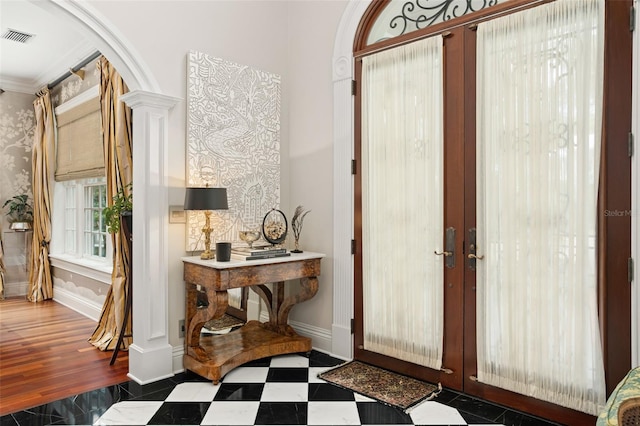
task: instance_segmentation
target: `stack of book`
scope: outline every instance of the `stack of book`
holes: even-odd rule
[[[232,259],[245,260],[257,260],[264,259],[290,256],[290,253],[286,249],[282,248],[274,248],[270,246],[265,247],[257,247],[251,248],[237,247],[232,249],[231,255]]]

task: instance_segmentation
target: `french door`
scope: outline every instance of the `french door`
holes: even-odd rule
[[[477,293],[478,269],[483,270],[495,251],[512,241],[486,237],[486,213],[507,220],[517,214],[516,199],[504,201],[503,209],[477,205],[479,191],[488,191],[484,180],[491,170],[478,171],[477,166],[484,153],[478,152],[477,129],[477,26],[470,20],[453,25],[439,24],[435,30],[417,31],[414,40],[431,39],[437,51],[422,50],[442,61],[417,64],[415,72],[427,74],[430,82],[440,76],[442,93],[433,89],[433,82],[417,89],[410,79],[383,73],[372,77],[394,82],[386,91],[396,90],[392,85],[403,84],[414,94],[422,90],[433,90],[421,100],[404,99],[398,117],[390,117],[388,111],[372,116],[369,102],[391,102],[384,93],[369,94],[371,52],[392,47],[392,40],[356,51],[356,116],[355,237],[357,245],[355,260],[355,358],[403,373],[566,423],[590,421],[587,415],[530,397],[527,391],[515,392],[498,385],[488,385],[478,381],[478,326],[479,310]],[[597,215],[590,226],[594,234],[579,236],[588,240],[583,246],[586,256],[592,255],[593,281],[598,287],[600,323],[608,390],[624,375],[630,363],[629,312],[625,261],[630,255],[630,222],[614,222],[603,212],[630,204],[630,162],[623,147],[613,142],[630,123],[630,104],[611,89],[630,84],[629,56],[605,47],[605,82],[602,143],[602,165],[592,172],[600,178],[597,195]],[[607,2],[607,43],[611,43],[624,10],[620,2]],[[521,256],[500,257],[500,264],[518,271],[520,259],[528,253],[520,243]],[[402,123],[402,133],[397,128],[384,136],[385,120]],[[621,334],[624,351],[614,350],[611,339]],[[392,350],[394,333],[409,344]],[[415,47],[425,41],[413,41],[405,54],[415,59]],[[516,300],[525,313],[535,299]],[[500,179],[518,179],[517,166]],[[376,55],[381,62],[399,60]],[[387,192],[376,191],[379,186],[387,186]],[[406,35],[400,38],[406,43],[412,39]],[[493,180],[489,191],[501,182]],[[378,142],[372,132],[383,135]],[[517,1],[520,6],[535,2]],[[415,336],[429,336],[421,340]]]

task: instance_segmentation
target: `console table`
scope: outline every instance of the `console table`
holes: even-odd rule
[[[182,258],[184,269],[184,279],[186,287],[185,352],[183,359],[185,368],[211,380],[216,385],[224,375],[237,366],[253,360],[280,354],[307,352],[312,349],[310,338],[299,336],[287,323],[290,310],[296,304],[310,299],[317,293],[321,259],[325,254],[306,252],[285,257],[247,261],[233,259],[227,263],[214,260],[202,260],[198,256]],[[249,321],[239,329],[223,335],[201,335],[201,329],[206,322],[223,316],[228,306],[227,289],[249,287],[264,301],[269,313],[269,322]],[[300,291],[285,298],[284,282],[300,279]],[[197,303],[199,291],[205,292],[209,306],[198,308]],[[267,283],[272,283],[272,288],[267,287]]]

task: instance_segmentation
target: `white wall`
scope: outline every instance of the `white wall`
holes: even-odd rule
[[[259,1],[176,1],[158,2],[132,1],[126,3],[126,10],[119,1],[95,1],[90,4],[110,22],[137,53],[158,82],[161,93],[183,99],[171,111],[169,117],[169,166],[170,182],[169,205],[182,205],[184,200],[185,164],[187,53],[191,49],[282,75],[281,142],[281,208],[290,218],[296,205],[301,204],[313,211],[306,217],[301,239],[302,249],[326,253],[319,291],[315,298],[293,309],[290,319],[328,334],[331,326],[332,304],[331,280],[332,184],[332,123],[331,57],[336,28],[346,2],[304,1]],[[184,317],[184,291],[181,257],[185,255],[184,224],[170,224],[169,229],[169,329],[171,346],[181,346],[182,340],[178,338],[178,321]]]
[[[306,216],[300,240],[300,249],[326,253],[327,257],[322,262],[322,273],[319,291],[315,298],[293,309],[290,317],[294,325],[298,322],[310,324],[330,332],[332,323],[333,273],[333,236],[333,95],[332,66],[333,46],[338,25],[347,1],[293,1],[288,6],[288,66],[290,90],[288,101],[289,106],[290,176],[290,207],[287,212],[290,216],[298,204],[312,211]],[[331,350],[330,345],[324,350]]]

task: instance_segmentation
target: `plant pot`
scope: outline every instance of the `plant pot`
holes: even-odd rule
[[[132,231],[132,227],[133,215],[131,211],[125,211],[120,213],[121,221],[125,234],[129,239],[131,239]]]
[[[12,222],[10,225],[10,229],[15,231],[18,232],[25,232],[32,229],[32,222],[24,221],[15,221],[17,222]]]

